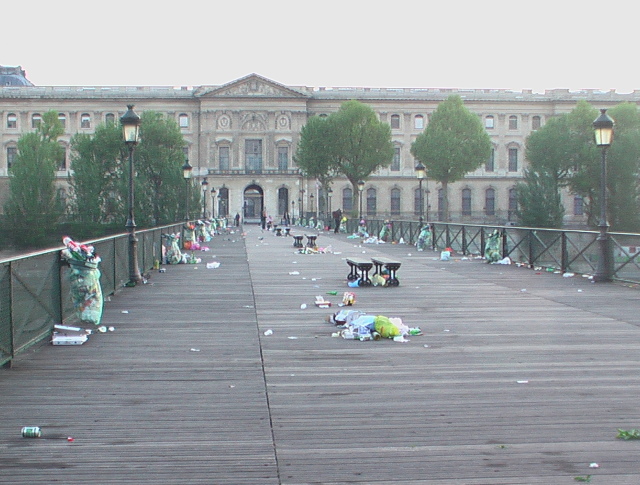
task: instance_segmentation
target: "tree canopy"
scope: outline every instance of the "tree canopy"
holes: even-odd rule
[[[448,201],[448,184],[460,180],[468,173],[480,167],[489,158],[491,151],[491,144],[490,139],[477,115],[469,111],[464,105],[461,97],[457,95],[452,95],[438,106],[432,114],[429,122],[423,133],[418,136],[411,147],[411,152],[415,158],[425,164],[427,175],[441,183],[443,196],[443,205],[442,210],[445,220],[449,220]]]
[[[185,143],[176,121],[165,119],[160,113],[149,111],[141,114],[140,141],[134,151],[134,168],[136,175],[134,180],[135,200],[134,210],[136,223],[143,226],[168,223],[184,219],[185,189],[181,168],[184,161],[183,148]],[[81,219],[93,223],[120,221],[124,224],[128,187],[128,151],[123,142],[120,124],[108,123],[97,127],[93,135],[75,135],[72,140],[74,155],[72,163],[73,176],[71,182],[74,192],[74,207]],[[193,190],[191,195],[195,202],[193,206],[197,207],[199,199],[198,190]]]
[[[64,130],[55,110],[43,114],[41,122],[35,131],[21,136],[17,144],[17,155],[14,163],[9,170],[9,196],[5,205],[7,223],[13,244],[25,247],[37,247],[50,242],[57,232],[57,225],[64,212],[64,205],[55,183],[56,173],[60,161],[64,156],[64,150],[57,141]]]
[[[374,110],[369,106],[353,99],[342,104],[339,110],[325,118],[312,117],[301,131],[301,137],[295,157],[296,162],[305,175],[316,178],[324,185],[337,175],[345,176],[352,185],[355,200],[357,192],[358,181],[367,179],[373,172],[391,163],[394,151],[391,139],[391,130],[389,125],[378,120]]]

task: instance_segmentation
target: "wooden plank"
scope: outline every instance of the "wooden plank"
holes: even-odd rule
[[[591,475],[602,482],[637,483],[637,443],[616,440],[616,429],[640,428],[637,399],[640,389],[640,369],[637,289],[510,266],[492,265],[454,255],[452,261],[440,261],[437,253],[400,245],[362,245],[330,232],[318,239],[339,254],[297,254],[291,239],[248,226],[245,241],[236,234],[214,238],[201,264],[168,266],[166,274],[153,273],[150,284],[120,291],[106,304],[103,323],[116,331],[92,336],[86,345],[75,347],[40,346],[0,372],[0,401],[4,414],[0,424],[0,480],[4,483],[160,483],[253,484],[348,483],[409,484],[413,483],[524,484],[575,483],[573,477]],[[356,291],[356,310],[402,318],[409,326],[420,326],[424,334],[407,343],[350,341],[330,336],[336,329],[324,317],[337,310],[343,291]],[[346,287],[344,259],[384,257],[402,262],[402,286],[394,289]],[[42,439],[21,438],[21,426],[40,425],[45,433]],[[335,303],[329,310],[313,306],[317,294]],[[221,261],[219,269],[206,269],[205,262]]]

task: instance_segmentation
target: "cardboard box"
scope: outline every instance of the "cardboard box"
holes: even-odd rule
[[[86,335],[67,336],[54,333],[51,341],[52,345],[81,345],[88,340],[88,336]]]

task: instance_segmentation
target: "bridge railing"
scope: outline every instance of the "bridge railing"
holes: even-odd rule
[[[597,240],[599,231],[550,229],[495,225],[482,225],[432,222],[432,249],[442,250],[448,248],[466,256],[483,255],[487,238],[497,230],[502,243],[502,258],[508,257],[514,262],[536,267],[580,274],[595,274],[600,255]],[[640,234],[609,232],[614,258],[613,279],[620,281],[640,283]],[[391,241],[402,241],[411,245],[416,243],[420,230],[420,224],[415,221],[391,220]],[[370,235],[378,235],[386,221],[380,220],[366,220],[367,228]],[[357,221],[349,220],[346,231],[352,233],[357,231]]]
[[[60,257],[61,247],[0,261],[0,365],[7,365],[18,354],[51,335],[53,325],[63,323],[74,324],[75,312],[70,297],[70,290],[66,270],[66,264]],[[104,295],[113,294],[129,281],[128,254],[128,235],[125,233],[114,236],[83,242],[94,246],[101,259],[100,265],[102,290]],[[162,260],[162,234],[182,233],[183,224],[179,223],[136,232],[138,240],[138,262],[142,272],[152,269],[155,260]]]

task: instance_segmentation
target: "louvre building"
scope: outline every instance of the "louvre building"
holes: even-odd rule
[[[625,101],[640,102],[640,91],[624,94],[609,91],[553,89],[540,93],[529,90],[513,91],[494,89],[390,88],[287,86],[253,73],[223,85],[183,86],[33,86],[21,67],[0,67],[0,204],[7,197],[8,171],[17,154],[17,142],[21,135],[34,129],[44,112],[56,110],[66,129],[59,141],[66,150],[66,158],[60,161],[58,175],[59,191],[66,191],[70,167],[69,140],[77,133],[92,133],[96,125],[122,117],[128,104],[134,104],[138,113],[148,110],[158,111],[177,122],[186,141],[185,155],[194,168],[193,176],[201,181],[206,177],[210,188],[216,188],[216,197],[208,199],[207,213],[214,209],[216,215],[241,213],[249,221],[257,219],[263,207],[276,221],[287,211],[295,218],[302,212],[323,214],[338,208],[352,210],[352,187],[346,179],[335,179],[328,199],[314,181],[302,177],[293,159],[301,129],[309,117],[336,112],[344,101],[355,99],[371,106],[382,121],[390,124],[395,152],[391,165],[378,171],[367,180],[362,193],[362,209],[365,217],[415,219],[420,209],[420,192],[415,170],[416,161],[410,153],[411,144],[429,123],[429,117],[441,102],[452,94],[460,95],[468,109],[479,116],[493,143],[491,155],[484,165],[449,187],[450,214],[453,221],[504,224],[515,220],[515,184],[522,179],[526,167],[525,142],[530,133],[544,125],[550,117],[571,111],[579,100],[586,100],[597,108],[608,108]],[[423,181],[425,217],[437,220],[440,204],[440,186],[435,180]],[[564,199],[566,225],[578,225],[584,221],[582,200],[567,192]]]

